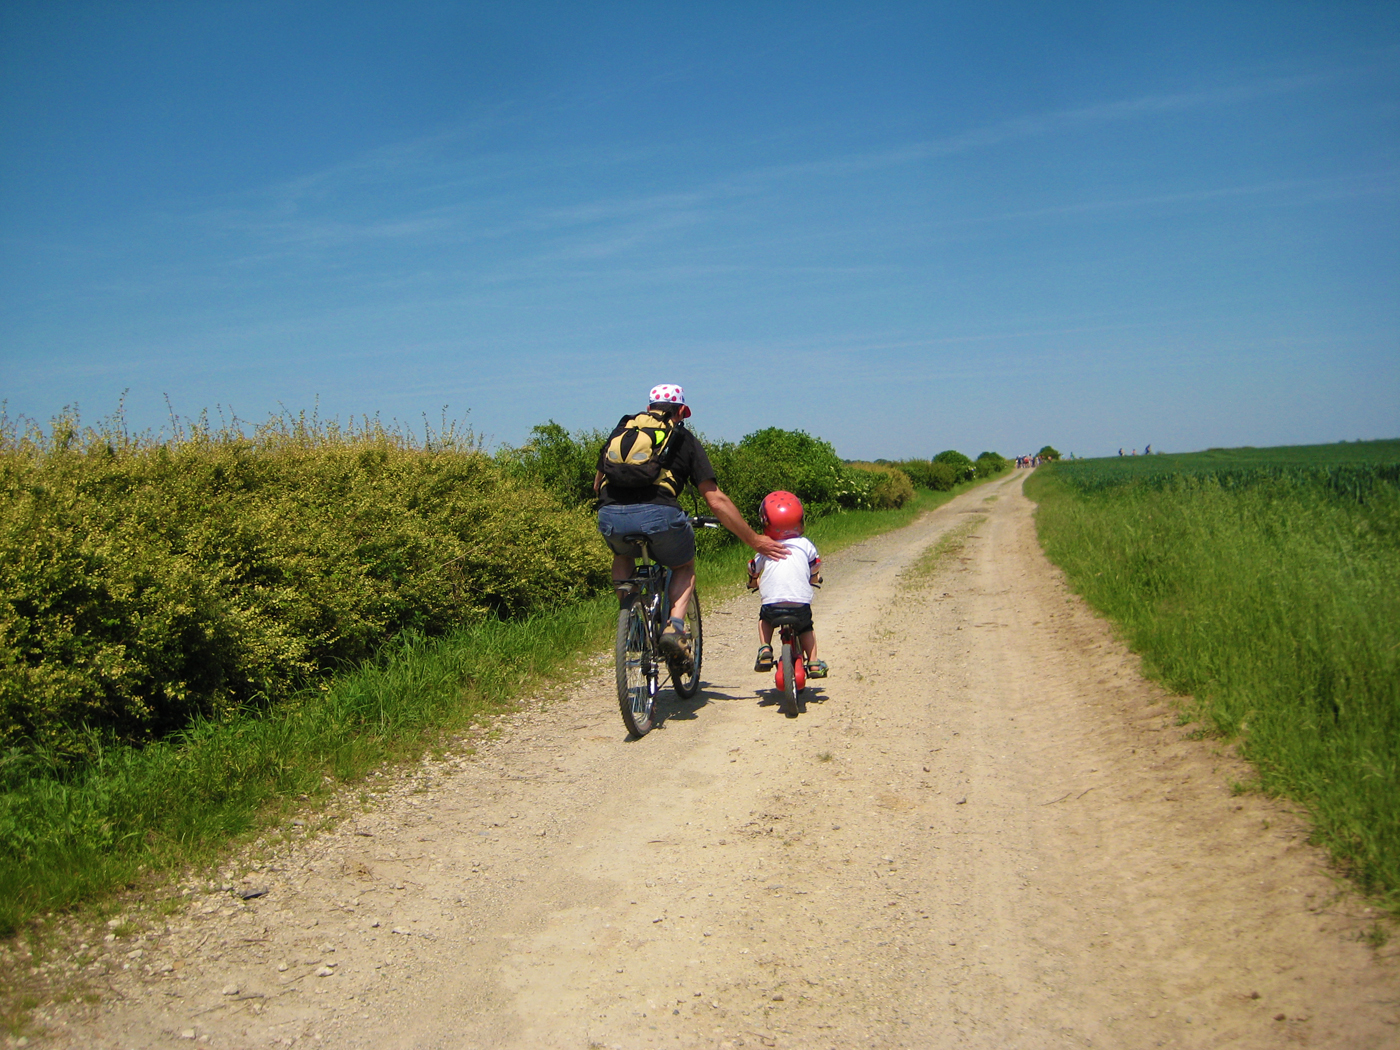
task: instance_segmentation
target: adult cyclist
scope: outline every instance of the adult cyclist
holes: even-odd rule
[[[683,424],[691,414],[680,385],[662,384],[651,389],[646,413],[624,416],[600,452],[593,486],[599,500],[597,527],[613,553],[612,580],[622,584],[635,573],[635,559],[642,553],[636,543],[626,543],[624,536],[645,534],[653,559],[672,570],[669,592],[670,620],[659,641],[663,652],[671,656],[688,656],[691,642],[683,623],[695,586],[695,536],[689,518],[677,498],[687,483],[693,484],[722,525],[748,546],[771,559],[782,559],[790,553],[784,544],[752,530],[731,499],[717,485],[715,472],[701,443]],[[619,599],[625,604],[631,598],[619,588]],[[654,473],[655,481],[644,479]]]

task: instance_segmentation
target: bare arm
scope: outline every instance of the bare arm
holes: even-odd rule
[[[789,556],[789,549],[782,543],[755,532],[744,519],[731,499],[719,489],[714,480],[700,483],[697,487],[711,511],[720,521],[724,527],[751,548],[775,560],[780,560]]]
[[[593,484],[593,490],[595,494],[599,494],[604,477],[601,471],[595,471],[595,478]]]

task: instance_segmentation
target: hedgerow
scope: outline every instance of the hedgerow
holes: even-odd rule
[[[892,464],[908,476],[915,485],[935,491],[950,492],[959,481],[959,470],[949,463],[915,459],[899,461]]]
[[[349,429],[284,417],[250,435],[197,425],[177,440],[159,442],[88,428],[65,416],[49,432],[0,425],[0,748],[35,746],[76,757],[90,751],[93,734],[130,742],[150,740],[202,718],[219,718],[248,705],[273,701],[319,677],[364,659],[402,631],[431,635],[492,616],[515,617],[605,588],[608,562],[586,509],[566,507],[551,493],[505,475],[468,437],[451,433],[423,443],[371,423]]]
[[[765,428],[734,442],[702,440],[716,472],[719,485],[751,523],[757,525],[759,504],[767,493],[782,488],[802,498],[809,520],[840,511],[897,508],[913,497],[913,486],[897,465],[844,463],[830,443],[800,431]],[[504,448],[497,453],[496,461],[510,477],[548,489],[570,506],[591,506],[598,451],[607,434],[598,430],[570,432],[552,420],[532,429],[531,439],[521,448]],[[704,506],[692,495],[686,500],[698,511]]]

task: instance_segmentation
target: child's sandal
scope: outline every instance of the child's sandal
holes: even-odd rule
[[[815,679],[824,678],[828,676],[828,666],[825,661],[818,659],[810,662],[807,669],[807,677]]]
[[[763,645],[759,647],[754,667],[755,672],[766,672],[772,670],[774,661],[774,654],[771,645]]]

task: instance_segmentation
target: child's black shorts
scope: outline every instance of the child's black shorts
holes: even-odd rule
[[[772,624],[776,617],[797,617],[795,628],[798,636],[813,630],[813,624],[811,608],[810,604],[785,603],[763,604],[760,609],[760,620]]]

